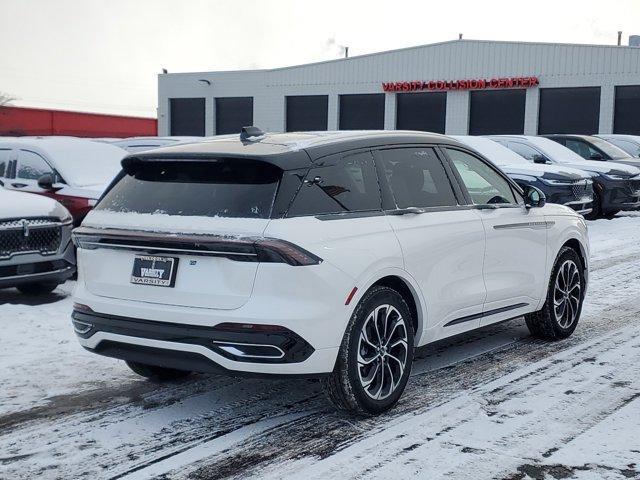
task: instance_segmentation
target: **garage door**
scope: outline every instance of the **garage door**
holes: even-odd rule
[[[384,105],[385,101],[384,94],[350,94],[348,95],[340,95],[339,111],[339,130],[384,129]]]
[[[286,131],[290,132],[295,131],[314,131],[327,130],[328,114],[328,95],[306,95],[304,96],[286,96]]]
[[[634,86],[619,86],[615,87],[615,103],[614,126],[614,133],[640,135],[640,85]]]
[[[204,136],[205,132],[205,98],[172,98],[170,101],[170,135],[175,136]]]
[[[253,97],[226,97],[224,98],[215,98],[216,135],[239,133],[244,126],[249,126],[253,125]]]
[[[503,90],[471,91],[470,96],[470,110],[469,135],[504,134],[524,134],[524,128],[526,89]]]
[[[599,132],[600,98],[600,87],[581,87],[577,88],[556,88],[540,89],[539,119],[538,134],[566,133],[583,134],[591,134]]]
[[[445,133],[446,105],[446,92],[435,92],[433,93],[411,93],[397,94],[396,121],[396,128],[402,130],[415,130],[441,133]]]

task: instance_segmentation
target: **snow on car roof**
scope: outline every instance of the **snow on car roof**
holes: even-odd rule
[[[455,135],[451,137],[456,139],[470,147],[476,150],[481,154],[496,164],[502,166],[516,164],[525,164],[529,165],[529,162],[519,155],[506,147],[490,139],[484,137]]]
[[[111,181],[121,169],[121,160],[126,156],[127,152],[119,147],[99,142],[83,139],[67,137],[34,137],[30,138],[16,138],[9,140],[0,140],[1,144],[12,147],[30,149],[45,156],[68,184],[80,187],[105,184]]]

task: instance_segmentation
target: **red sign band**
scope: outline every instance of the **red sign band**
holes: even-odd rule
[[[428,90],[433,91],[462,90],[467,90],[511,88],[527,88],[534,87],[539,85],[539,79],[535,76],[527,76],[523,77],[504,77],[485,79],[446,80],[428,81],[416,81],[382,82],[383,91],[388,92],[407,92]]]

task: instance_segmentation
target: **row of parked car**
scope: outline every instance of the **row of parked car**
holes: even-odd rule
[[[74,250],[70,242],[72,228],[77,227],[121,170],[121,161],[125,156],[162,147],[199,142],[202,137],[137,137],[125,139],[84,139],[69,137],[0,137],[0,197],[0,288],[14,286],[26,293],[43,293],[51,290],[75,273]],[[545,137],[518,135],[484,137],[458,136],[454,137],[497,165],[520,186],[535,186],[545,194],[548,202],[566,205],[589,219],[611,216],[622,210],[640,210],[640,137],[627,135],[553,135]],[[16,192],[25,192],[38,195],[26,195]]]

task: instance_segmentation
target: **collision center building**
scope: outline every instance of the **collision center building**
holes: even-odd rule
[[[217,135],[239,132],[242,126],[255,125],[268,132],[353,129],[397,129],[420,130],[450,134],[472,134],[621,133],[640,134],[640,47],[620,46],[457,40],[304,65],[264,70],[160,74],[159,79],[158,135]]]

